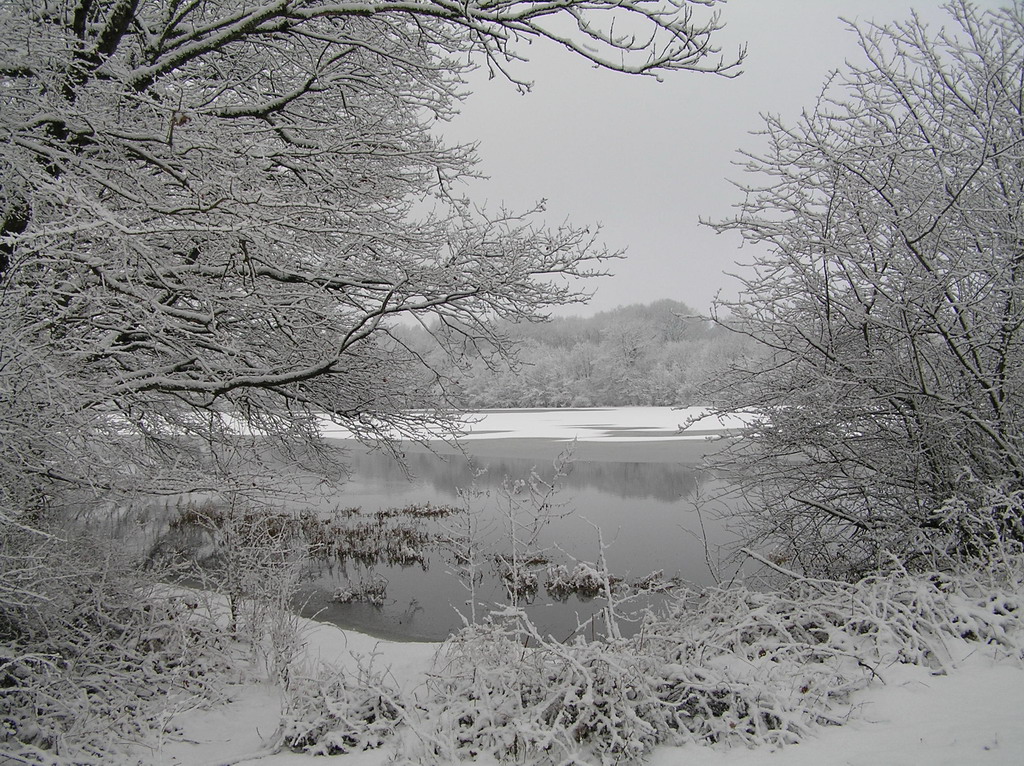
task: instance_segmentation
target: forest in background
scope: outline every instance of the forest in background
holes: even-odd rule
[[[514,340],[519,352],[516,361],[493,358],[487,347],[467,343],[460,370],[453,370],[465,407],[472,409],[496,408],[705,405],[701,384],[714,369],[748,351],[752,345],[746,339],[713,322],[681,302],[667,299],[645,304],[627,305],[589,317],[556,317],[545,323],[501,323],[499,331]]]

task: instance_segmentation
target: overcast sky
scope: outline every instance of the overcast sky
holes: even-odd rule
[[[627,248],[626,259],[611,264],[614,276],[595,281],[596,295],[589,305],[561,313],[589,314],[627,304],[672,297],[704,312],[720,288],[726,295],[734,288],[725,273],[744,255],[737,235],[718,235],[698,222],[699,217],[722,218],[740,196],[727,180],[742,177],[733,165],[738,147],[757,148],[760,113],[778,113],[794,121],[802,108],[812,104],[829,72],[849,60],[859,60],[855,37],[838,17],[885,22],[908,17],[912,7],[926,20],[941,26],[947,19],[937,0],[730,0],[721,7],[726,26],[719,40],[727,55],[745,41],[749,49],[743,75],[734,79],[682,72],[666,76],[663,82],[597,70],[556,47],[533,44],[527,52],[532,61],[516,71],[535,83],[531,94],[519,95],[511,84],[476,73],[461,115],[443,130],[449,140],[479,143],[480,170],[491,178],[470,188],[474,198],[523,210],[543,198],[547,200],[549,222],[602,223],[604,240],[611,249]],[[977,0],[980,7],[999,7],[999,0]]]

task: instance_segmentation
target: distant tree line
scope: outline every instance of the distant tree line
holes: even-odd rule
[[[683,303],[669,299],[626,306],[587,317],[560,317],[544,323],[504,323],[499,330],[519,345],[516,362],[492,358],[489,349],[478,344],[466,345],[462,369],[451,374],[457,378],[465,406],[472,408],[675,405],[700,404],[699,384],[716,365],[741,354],[746,346],[743,339],[704,319]]]

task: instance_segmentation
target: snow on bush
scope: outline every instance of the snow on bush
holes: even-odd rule
[[[471,626],[450,641],[433,690],[432,737],[416,740],[429,745],[409,757],[416,762],[446,762],[487,753],[501,760],[562,763],[587,749],[605,761],[634,761],[669,735],[659,708],[663,707],[651,678],[656,668],[656,657],[635,653],[629,641],[563,644],[540,637],[522,610],[509,609],[484,626]]]
[[[295,707],[289,730],[291,746],[314,752],[334,752],[377,746],[401,728],[410,735],[395,740],[402,762],[424,764],[481,758],[529,764],[639,764],[656,744],[783,745],[798,742],[819,726],[840,725],[853,714],[851,693],[883,679],[893,663],[914,663],[941,673],[953,667],[966,642],[982,642],[1006,657],[1024,660],[1021,626],[1023,568],[1020,563],[963,575],[913,575],[902,570],[852,583],[801,579],[776,592],[760,592],[741,587],[680,594],[668,614],[650,617],[634,637],[564,644],[539,634],[523,610],[508,607],[482,624],[469,626],[444,645],[429,680],[412,700],[368,676],[331,681]]]
[[[563,600],[574,594],[582,598],[592,598],[604,592],[608,584],[606,575],[596,569],[586,562],[577,562],[576,566],[571,571],[563,564],[548,566],[545,584],[546,593],[553,598]]]
[[[282,735],[284,745],[296,751],[305,751],[315,755],[331,755],[377,748],[390,738],[403,714],[403,703],[397,690],[392,687],[384,673],[374,669],[372,659],[366,662],[359,662],[354,672],[346,672],[325,665],[305,673],[293,673],[286,690],[287,700]]]
[[[0,762],[28,764],[87,764],[132,763],[129,744],[163,731],[175,706],[200,707],[219,699],[224,680],[234,674],[235,657],[229,656],[224,635],[196,598],[173,595],[156,588],[134,568],[102,544],[80,534],[73,540],[11,524],[0,526],[0,589],[5,597],[0,602]]]
[[[379,607],[385,605],[387,593],[388,580],[378,573],[369,579],[361,579],[357,581],[350,581],[349,586],[336,589],[332,596],[332,600],[338,603],[345,604],[360,602],[367,603]]]

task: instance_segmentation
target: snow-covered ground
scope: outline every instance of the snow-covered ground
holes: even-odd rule
[[[692,745],[680,748],[659,747],[648,761],[655,766],[818,766],[838,764],[853,766],[981,765],[1020,766],[1024,761],[1024,659],[1002,656],[987,644],[958,642],[949,648],[953,657],[948,674],[938,675],[921,666],[897,663],[877,670],[880,680],[855,693],[851,717],[845,725],[824,727],[799,744],[776,749],[722,749]],[[235,687],[229,703],[211,710],[169,711],[167,728],[176,732],[154,747],[151,762],[163,765],[246,763],[264,766],[309,766],[325,762],[304,754],[265,752],[281,717],[281,697],[268,685],[252,683]],[[557,411],[544,410],[486,413],[474,421],[469,439],[518,438],[633,440],[690,437],[678,434],[678,426],[695,413],[664,408],[619,408]],[[375,667],[387,669],[392,682],[411,692],[430,671],[441,644],[386,642],[329,625],[303,621],[306,658],[351,668],[355,657],[375,656]],[[395,751],[388,747],[334,757],[340,766],[378,766],[389,762]],[[737,424],[709,422],[694,428],[696,432],[720,430]]]
[[[988,648],[975,646],[955,662],[955,670],[946,675],[935,675],[920,666],[896,664],[879,672],[886,680],[856,694],[854,715],[844,726],[820,728],[813,738],[776,750],[734,748],[725,750],[696,746],[658,748],[648,762],[654,766],[917,766],[1019,766],[1024,763],[1024,670],[1019,662],[998,661]],[[154,755],[153,764],[182,765],[242,763],[257,766],[315,766],[326,762],[308,755],[286,752],[266,755],[260,751],[275,732],[281,711],[279,695],[269,686],[254,684],[237,688],[231,703],[215,709],[183,712],[169,721],[180,728],[179,736],[167,739]],[[310,658],[351,667],[354,658],[376,655],[375,664],[390,669],[390,678],[408,690],[416,686],[430,668],[440,644],[384,642],[320,623],[305,623],[306,650]],[[379,749],[332,757],[339,766],[384,766],[394,753],[389,746]]]

